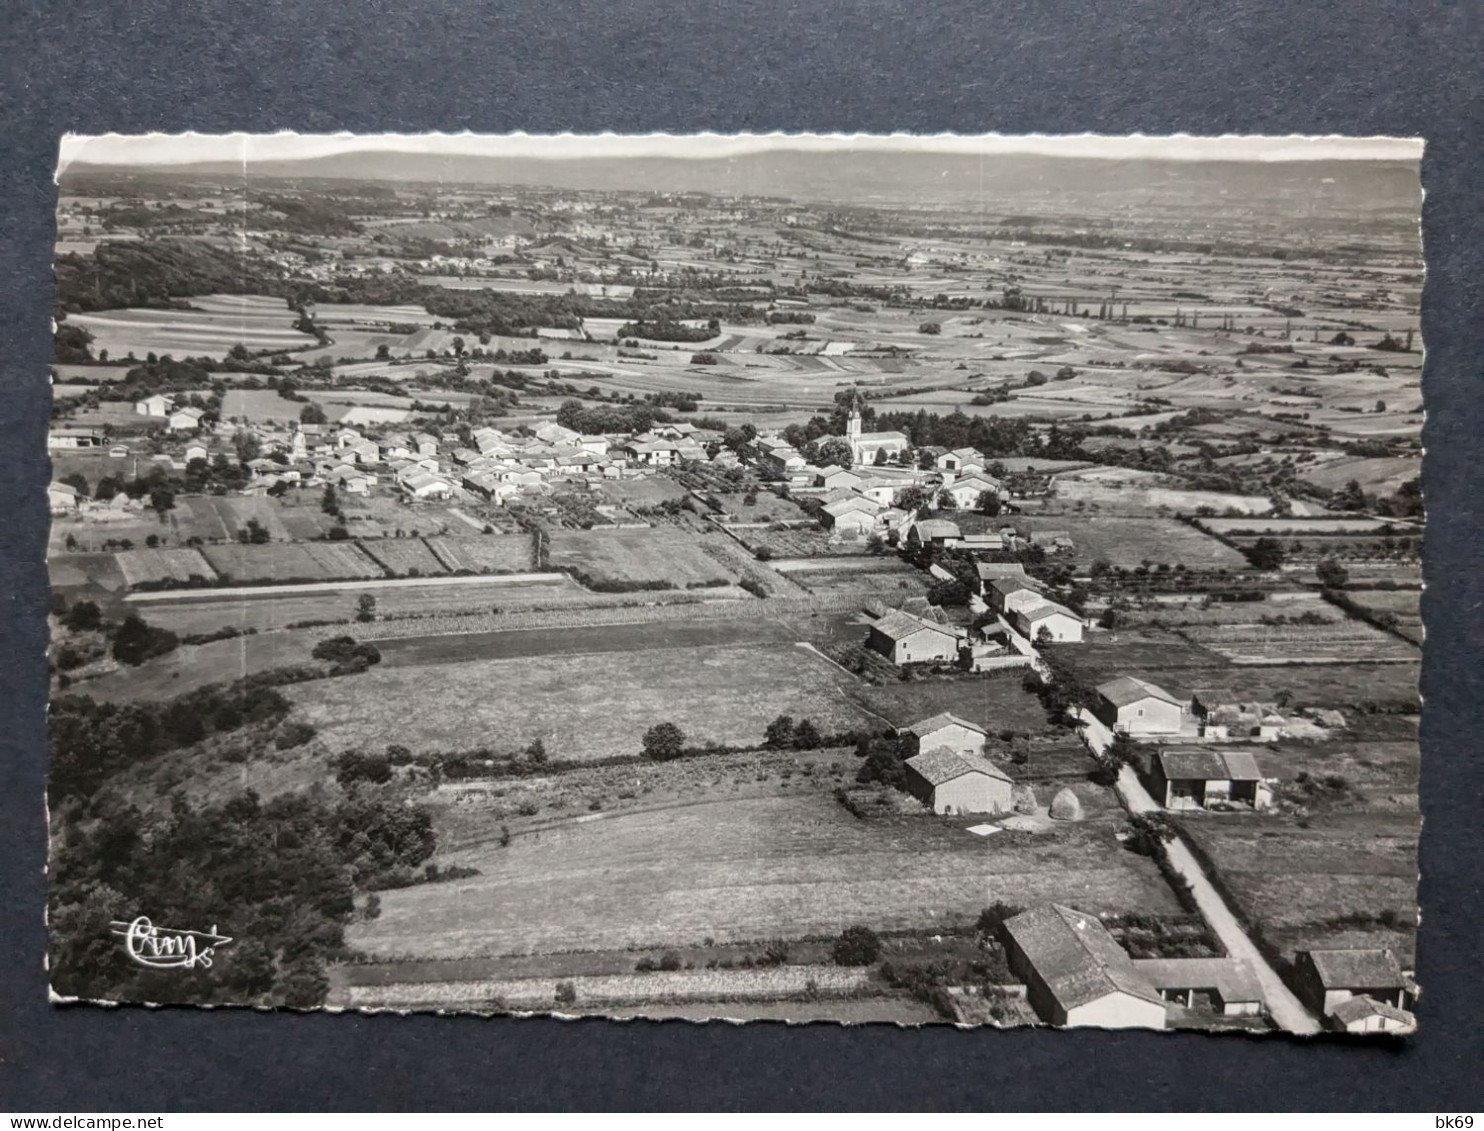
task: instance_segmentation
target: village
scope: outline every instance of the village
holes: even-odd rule
[[[312,786],[344,800],[426,812],[427,844],[365,872],[302,1001],[340,1008],[498,1011],[1406,1034],[1415,1027],[1417,674],[1420,661],[1416,307],[1403,294],[1415,248],[1385,244],[1360,289],[1330,278],[1362,269],[1313,247],[1306,265],[1171,250],[1072,257],[1063,228],[901,236],[894,214],[680,195],[449,191],[374,222],[342,200],[319,238],[294,227],[321,201],[300,186],[273,187],[255,222],[259,270],[316,289],[286,298],[198,291],[155,307],[73,310],[59,324],[51,436],[54,713],[92,719],[98,704],[160,714],[160,748],[117,766],[74,739],[58,826],[93,827],[105,791],[157,821],[172,805],[219,806],[244,790],[266,805]],[[1211,295],[1244,270],[1278,273],[1304,294],[1249,307]],[[63,190],[63,240],[125,208],[106,193]],[[190,183],[174,239],[208,245],[224,208]],[[177,706],[262,691],[272,704],[183,727]],[[1037,286],[1081,270],[1129,281],[1066,296]],[[668,293],[673,317],[629,309],[645,292]],[[250,985],[263,1001],[282,991],[266,974]],[[819,254],[854,265],[824,279]]]

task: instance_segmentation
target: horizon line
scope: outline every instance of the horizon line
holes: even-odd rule
[[[200,164],[300,161],[368,154],[402,155],[411,158],[472,157],[548,160],[627,158],[723,159],[772,152],[818,153],[861,152],[908,155],[1038,156],[1117,160],[1222,161],[1281,163],[1323,160],[1358,161],[1420,160],[1426,142],[1421,138],[1326,135],[1080,135],[799,133],[593,134],[352,134],[301,134],[283,131],[270,134],[64,134],[59,144],[58,179],[74,164],[95,167],[187,167]]]

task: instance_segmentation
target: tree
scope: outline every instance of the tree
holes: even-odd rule
[[[927,335],[937,335],[941,334],[941,324],[936,322],[924,322],[919,325],[918,332]]]
[[[99,605],[91,601],[80,601],[75,603],[62,619],[62,623],[68,630],[77,632],[98,630],[102,625],[102,617]]]
[[[1338,494],[1332,499],[1332,506],[1336,509],[1347,511],[1364,511],[1367,507],[1366,497],[1362,488],[1357,480],[1349,480]]]
[[[363,623],[375,621],[377,603],[374,595],[365,593],[358,598],[356,608],[356,620]]]
[[[333,516],[340,514],[340,507],[334,485],[326,484],[321,503],[322,512]]]
[[[880,954],[881,946],[880,940],[876,933],[867,927],[856,925],[845,929],[835,943],[831,952],[833,961],[839,966],[868,966],[876,962]]]
[[[524,752],[528,761],[535,765],[545,765],[548,760],[548,755],[542,739],[537,736],[527,747]]]
[[[792,743],[794,732],[794,721],[791,716],[784,714],[775,718],[766,728],[764,742],[765,747],[772,749],[784,749]]]
[[[1316,575],[1321,585],[1326,588],[1333,589],[1342,589],[1348,581],[1348,571],[1337,561],[1331,557],[1327,557],[1320,560],[1316,568]]]
[[[313,424],[322,424],[327,423],[328,418],[322,407],[316,403],[312,402],[303,406],[299,414],[300,423]]]
[[[975,508],[978,512],[992,517],[998,515],[1001,510],[1001,503],[998,493],[993,490],[987,489],[981,491],[976,500]]]
[[[384,343],[378,345],[375,354],[376,360],[389,360],[390,354],[388,345]]]
[[[793,729],[792,744],[795,749],[804,750],[817,749],[822,743],[822,737],[813,721],[806,718],[800,720]]]
[[[655,761],[665,761],[677,758],[684,752],[685,735],[675,723],[663,722],[650,727],[643,737],[643,757]]]
[[[174,632],[150,626],[136,614],[130,614],[120,627],[112,645],[112,656],[121,663],[136,666],[151,658],[173,651],[180,643]]]
[[[850,469],[854,461],[853,449],[849,441],[843,437],[831,436],[821,440],[818,445],[818,461],[821,466],[833,465],[845,469]]]
[[[1279,541],[1271,537],[1260,537],[1244,551],[1252,567],[1259,570],[1271,571],[1280,569],[1285,559],[1285,553]]]
[[[150,490],[150,506],[163,518],[166,513],[174,508],[175,502],[174,492],[161,487]]]
[[[911,512],[919,511],[928,506],[931,499],[930,493],[921,486],[913,485],[898,491],[894,497],[893,504],[896,508]]]

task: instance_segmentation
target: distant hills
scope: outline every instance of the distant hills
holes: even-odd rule
[[[1206,204],[1226,214],[1248,209],[1317,216],[1398,211],[1416,217],[1422,197],[1416,161],[1315,160],[1275,162],[1124,160],[1020,154],[894,153],[869,150],[821,153],[782,149],[723,158],[621,157],[557,158],[365,151],[316,158],[262,161],[249,169],[251,179],[310,179],[552,187],[602,191],[694,192],[732,196],[772,196],[807,202],[866,205],[919,203],[955,207],[989,206],[1002,211],[1007,204],[1057,200],[1065,207],[1086,201],[1102,213],[1122,200],[1144,207],[1163,199],[1186,210]],[[219,162],[151,167],[72,164],[62,178],[63,185],[86,178],[138,175],[239,182],[243,173],[239,164]]]

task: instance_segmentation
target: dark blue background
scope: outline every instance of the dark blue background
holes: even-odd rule
[[[602,1108],[1171,1108],[1479,1110],[1481,1061],[1481,686],[1480,473],[1474,460],[1484,407],[1477,395],[1484,333],[1480,288],[1484,21],[1478,4],[1425,2],[999,3],[923,0],[848,4],[749,2],[622,3],[292,2],[250,4],[176,0],[51,3],[11,1],[0,21],[0,264],[0,656],[0,1110]],[[1401,1048],[1181,1035],[978,1031],[534,1021],[55,1008],[45,1002],[43,907],[46,386],[56,144],[63,131],[308,131],[891,130],[928,131],[1425,135],[1427,575],[1420,980],[1425,988],[1420,1033]]]

